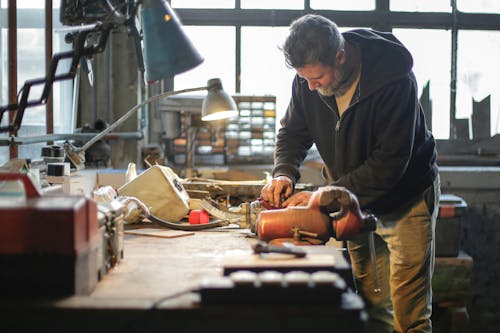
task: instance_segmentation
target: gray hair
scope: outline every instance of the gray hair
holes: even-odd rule
[[[335,61],[336,52],[344,48],[344,38],[340,33],[336,24],[332,21],[320,15],[307,14],[292,22],[290,26],[290,32],[281,49],[285,56],[286,65],[292,68],[299,68],[309,64],[314,64],[318,62],[324,65],[333,65]]]

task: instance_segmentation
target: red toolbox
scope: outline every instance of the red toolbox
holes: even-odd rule
[[[94,290],[97,283],[98,273],[98,248],[100,244],[98,234],[97,206],[94,201],[82,196],[38,196],[27,191],[27,198],[23,200],[11,200],[3,198],[0,201],[0,264],[2,268],[0,272],[0,294],[7,295],[52,295],[89,294]]]
[[[435,245],[437,257],[457,257],[459,252],[462,222],[467,209],[467,204],[462,198],[452,194],[442,194],[439,203],[439,214],[437,219],[435,232],[436,240]]]

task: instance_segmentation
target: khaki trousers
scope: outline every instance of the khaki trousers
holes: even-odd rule
[[[364,299],[369,316],[367,332],[432,332],[431,316],[432,310],[432,290],[431,282],[434,265],[435,226],[438,210],[440,191],[439,176],[432,186],[427,189],[423,194],[404,207],[393,213],[381,216],[377,216],[378,220],[377,229],[374,235],[376,252],[377,269],[381,292],[375,293],[375,277],[370,255],[367,234],[361,235],[348,243],[348,247],[356,289]]]

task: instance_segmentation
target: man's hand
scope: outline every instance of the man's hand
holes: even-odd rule
[[[261,191],[261,195],[263,200],[267,202],[271,205],[275,207],[282,207],[281,198],[283,196],[286,198],[290,196],[292,193],[293,182],[289,177],[285,176],[277,176],[265,185]]]
[[[308,206],[310,198],[312,197],[313,193],[314,192],[308,191],[302,191],[295,194],[283,202],[282,205],[283,207],[302,206]]]

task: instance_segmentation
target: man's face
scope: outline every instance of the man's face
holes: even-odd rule
[[[307,80],[310,91],[316,90],[320,94],[324,96],[330,96],[334,95],[337,97],[341,96],[346,92],[349,87],[345,87],[345,84],[348,80],[348,72],[344,63],[343,65],[338,60],[333,66],[325,65],[320,63],[312,64],[308,64],[302,67],[296,69],[299,76],[304,79]]]

